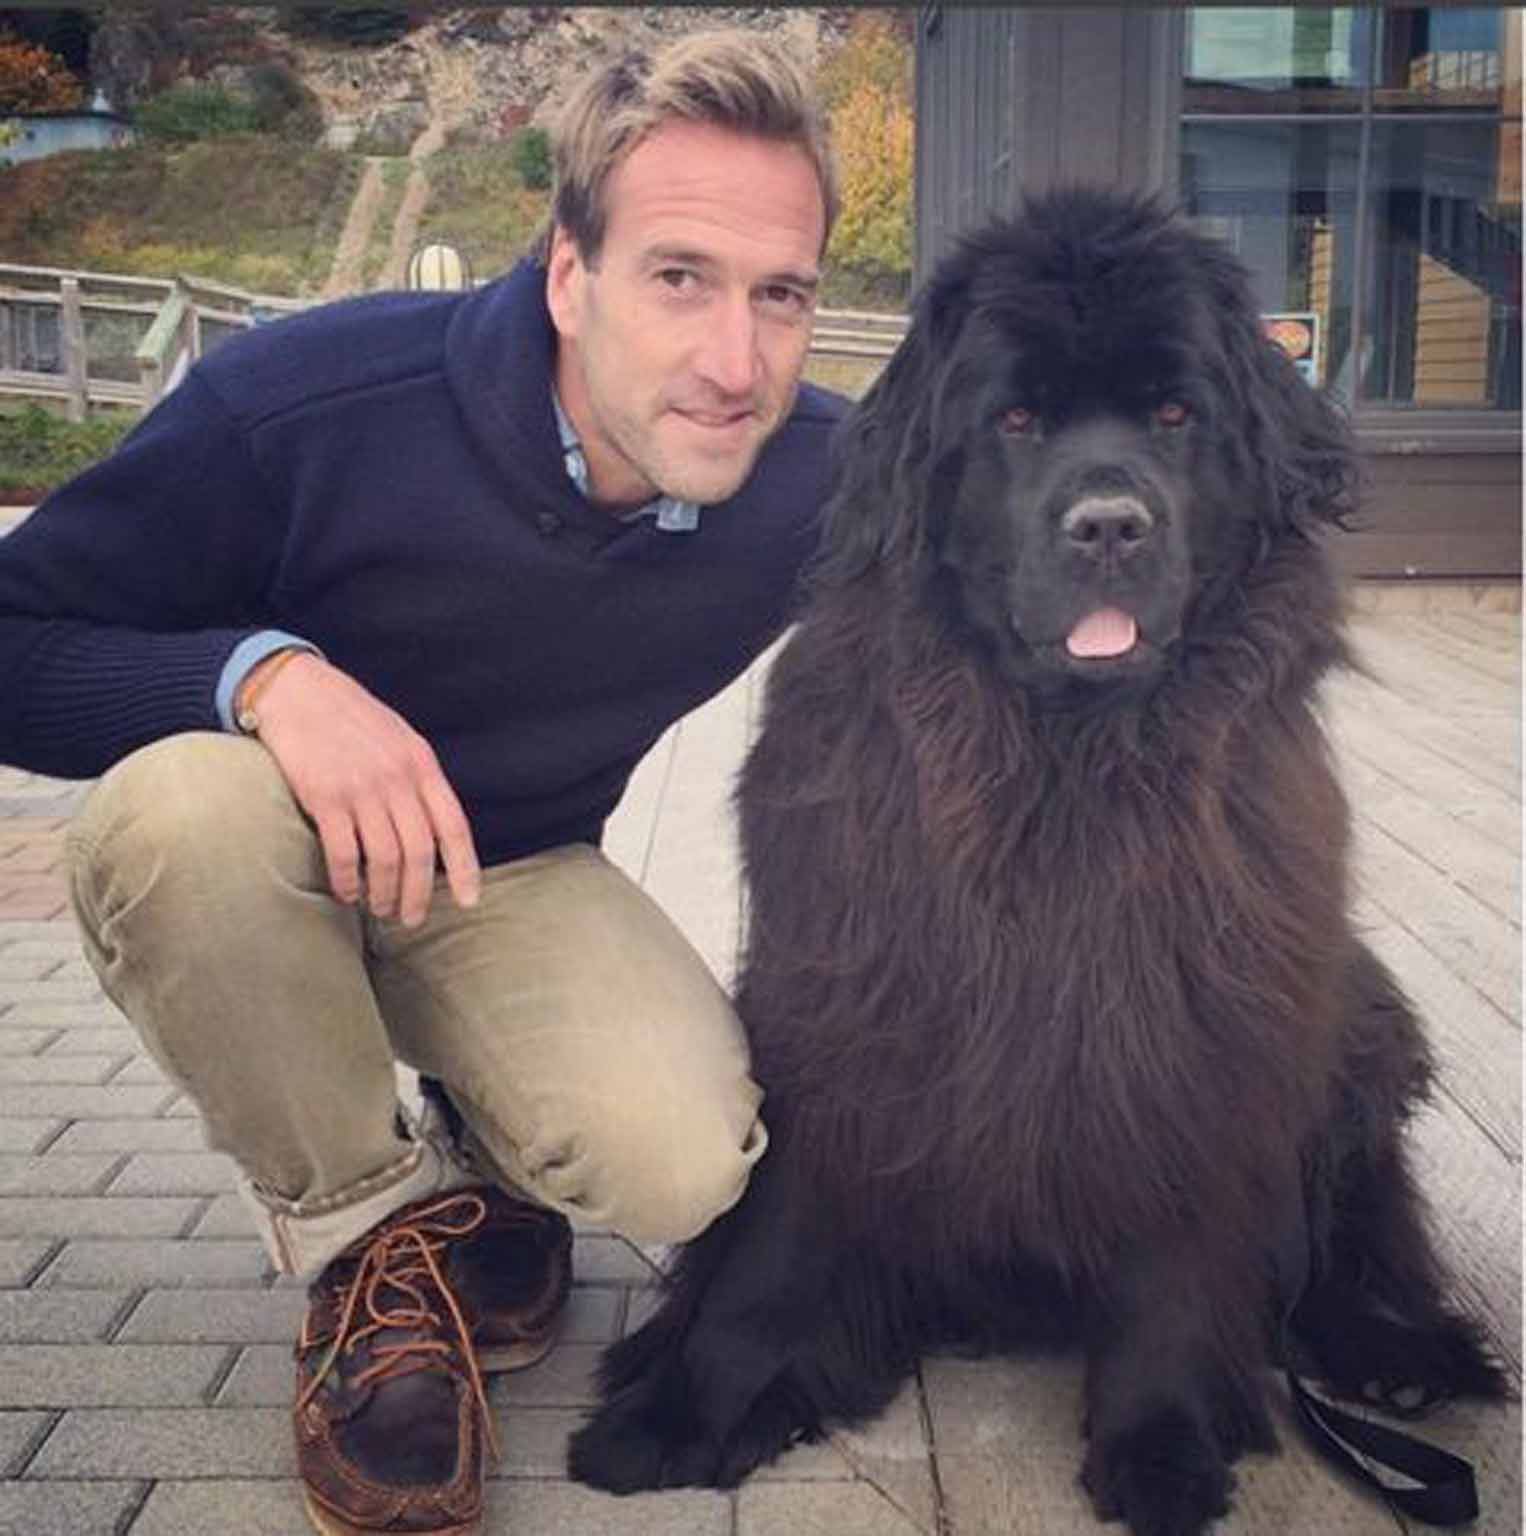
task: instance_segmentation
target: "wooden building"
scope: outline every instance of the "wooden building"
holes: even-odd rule
[[[916,273],[923,276],[960,230],[1015,207],[1023,191],[1083,179],[1163,191],[1247,261],[1268,323],[1299,339],[1308,376],[1348,405],[1370,481],[1365,530],[1338,546],[1353,573],[1388,577],[1519,580],[1521,572],[1521,9],[1394,5],[1124,9],[923,5],[917,24]]]

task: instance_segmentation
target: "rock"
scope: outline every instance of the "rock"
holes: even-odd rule
[[[384,155],[406,155],[414,142],[429,124],[431,115],[428,103],[418,98],[387,104],[363,120],[359,126],[358,137],[364,140],[369,153]]]

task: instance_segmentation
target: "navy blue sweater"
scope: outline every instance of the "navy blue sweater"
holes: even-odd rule
[[[782,627],[828,484],[828,437],[845,403],[808,385],[735,498],[705,510],[696,533],[667,534],[646,518],[624,525],[582,498],[565,473],[550,396],[554,345],[540,270],[528,263],[470,295],[385,294],[316,309],[224,342],[110,456],[51,496],[0,545],[0,761],[63,777],[93,777],[132,749],[174,732],[219,728],[213,696],[224,663],[239,640],[264,627],[297,632],[398,711],[429,740],[467,812],[482,861],[488,865],[567,841],[596,841],[636,762],[671,722],[727,684]]]

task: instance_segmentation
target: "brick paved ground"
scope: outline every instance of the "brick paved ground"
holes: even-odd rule
[[[293,1536],[304,1531],[289,1444],[290,1346],[303,1300],[299,1288],[275,1278],[232,1193],[227,1162],[204,1149],[196,1115],[146,1057],[84,968],[66,915],[59,843],[80,789],[0,768],[0,1535]],[[1389,662],[1424,652],[1433,665],[1420,693],[1401,698],[1355,684],[1334,701],[1342,758],[1364,795],[1364,913],[1380,946],[1442,1030],[1449,1089],[1440,1111],[1421,1127],[1423,1177],[1444,1206],[1444,1234],[1473,1297],[1487,1311],[1518,1370],[1520,1245],[1519,772],[1515,618],[1486,614],[1369,625],[1365,636]],[[490,1383],[505,1450],[490,1490],[487,1536],[892,1536],[1065,1535],[1097,1530],[1075,1486],[1079,1377],[1075,1363],[930,1361],[878,1425],[793,1454],[734,1494],[689,1492],[618,1501],[567,1484],[561,1474],[564,1439],[586,1404],[595,1353],[651,1305],[652,1258],[605,1234],[579,1234],[576,1287],[561,1346],[537,1369]],[[609,847],[677,918],[723,976],[732,964],[738,904],[725,798],[753,714],[753,682],[745,681],[666,739],[638,773]],[[1282,1413],[1287,1454],[1246,1464],[1231,1533],[1395,1533],[1402,1524],[1312,1462]],[[1487,1514],[1477,1529],[1499,1536],[1520,1532],[1520,1412],[1451,1408],[1432,1432],[1478,1461]]]

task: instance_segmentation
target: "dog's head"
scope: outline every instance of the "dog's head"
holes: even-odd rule
[[[1175,649],[1186,625],[1283,539],[1307,540],[1351,509],[1354,463],[1343,421],[1264,335],[1244,271],[1232,255],[1153,201],[1075,189],[1031,201],[1015,221],[997,223],[964,240],[919,297],[908,338],[841,433],[838,490],[829,509],[820,577],[828,585],[890,561],[939,589],[989,642],[1003,667],[1024,682],[1112,682],[1151,677]]]

